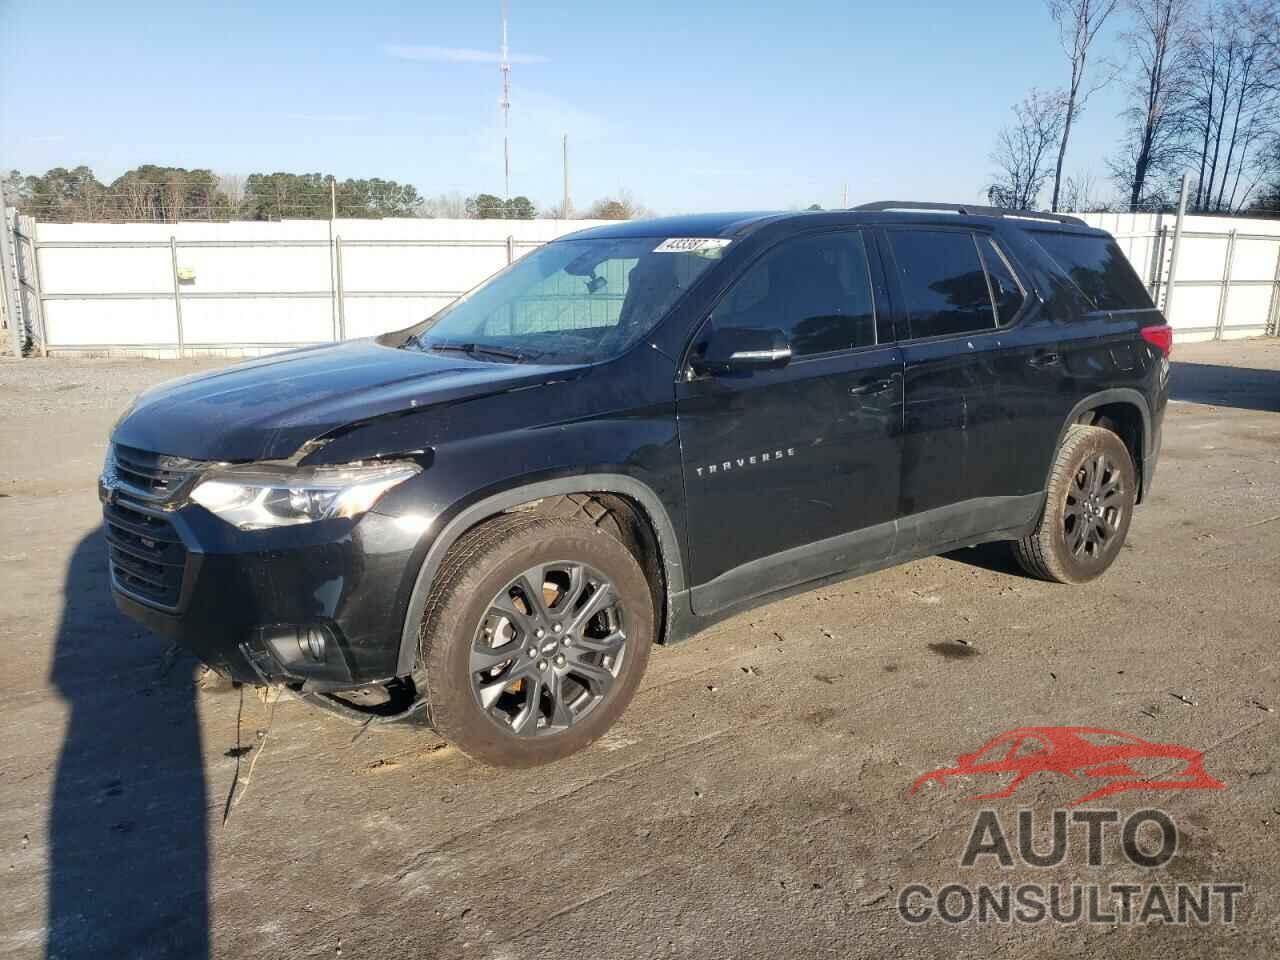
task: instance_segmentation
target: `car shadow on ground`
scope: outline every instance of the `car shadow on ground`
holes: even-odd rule
[[[206,835],[207,797],[191,659],[170,653],[167,644],[133,625],[116,610],[109,591],[105,541],[98,530],[77,544],[63,583],[64,602],[50,679],[68,706],[69,714],[52,793],[49,826],[48,957],[204,957],[208,955],[208,859]]]
[[[1016,576],[1024,579],[1028,576],[1015,559],[1010,542],[998,541],[979,544],[972,547],[963,548],[942,554],[944,558],[993,572]]]
[[[1186,362],[1172,362],[1170,374],[1170,395],[1173,400],[1218,406],[1273,412],[1280,412],[1280,371]]]

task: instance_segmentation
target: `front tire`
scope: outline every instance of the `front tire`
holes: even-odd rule
[[[1136,499],[1136,470],[1127,447],[1115,433],[1102,427],[1071,425],[1058,452],[1048,485],[1044,512],[1033,534],[1013,543],[1014,553],[1021,566],[1030,575],[1053,582],[1079,584],[1101,576],[1115,560],[1126,537]]]
[[[583,748],[607,731],[629,704],[643,674],[654,637],[654,602],[641,566],[623,543],[589,523],[515,512],[495,518],[469,532],[451,548],[424,611],[415,681],[428,697],[433,728],[470,757],[496,766],[523,767],[552,762]]]

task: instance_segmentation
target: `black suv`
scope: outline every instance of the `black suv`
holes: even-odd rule
[[[1007,539],[1029,574],[1071,584],[1095,578],[1113,562],[1155,470],[1167,393],[1171,332],[1111,236],[1070,217],[913,203],[879,203],[841,212],[699,215],[590,228],[539,248],[423,323],[392,335],[282,354],[169,383],[141,395],[115,426],[101,484],[113,591],[120,609],[240,682],[285,685],[314,702],[366,722],[418,718],[479,760],[506,765],[540,764],[579,749],[608,729],[634,695],[653,643],[675,643],[716,619],[800,589],[979,542]]]

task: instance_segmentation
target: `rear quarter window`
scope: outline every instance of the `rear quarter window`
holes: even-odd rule
[[[1098,310],[1130,310],[1153,309],[1153,304],[1144,285],[1114,240],[1108,237],[1034,231],[1034,239],[1066,273]]]

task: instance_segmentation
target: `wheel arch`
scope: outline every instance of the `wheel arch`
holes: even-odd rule
[[[666,589],[658,592],[663,605],[656,611],[658,636],[660,642],[672,620],[671,599],[687,589],[675,526],[661,499],[645,482],[624,474],[593,473],[519,484],[486,496],[464,507],[452,516],[431,542],[418,571],[410,597],[401,634],[396,671],[398,676],[407,676],[412,672],[417,654],[419,628],[435,578],[450,547],[470,529],[490,518],[535,501],[575,494],[604,494],[629,500],[647,524],[658,553],[657,562]]]
[[[1150,408],[1146,398],[1140,391],[1132,388],[1112,388],[1091,394],[1075,404],[1061,426],[1054,450],[1059,450],[1070,427],[1081,424],[1089,425],[1102,424],[1117,433],[1130,451],[1138,477],[1137,502],[1142,502],[1145,490],[1145,465],[1147,446],[1151,441],[1152,429]],[[1048,479],[1053,466],[1051,461],[1044,486],[1048,490]]]

